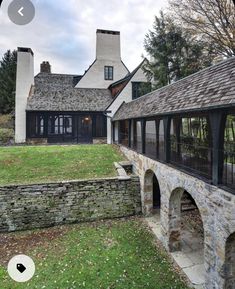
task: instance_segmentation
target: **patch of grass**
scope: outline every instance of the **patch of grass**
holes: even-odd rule
[[[0,147],[0,185],[38,183],[89,178],[111,177],[116,175],[116,171],[112,162],[124,160],[124,156],[114,147],[110,145],[77,145],[75,146],[34,146],[12,147]]]
[[[153,236],[143,224],[140,219],[131,218],[127,220],[120,220],[100,222],[88,224],[65,226],[43,230],[38,230],[33,232],[19,233],[14,233],[13,241],[17,243],[17,236],[23,241],[24,233],[29,240],[31,233],[37,240],[42,232],[53,230],[54,234],[56,229],[64,233],[50,239],[45,238],[45,242],[31,249],[25,249],[23,253],[30,255],[36,263],[36,273],[32,280],[24,284],[17,284],[8,277],[5,266],[0,266],[1,289],[21,289],[26,288],[67,289],[77,288],[96,289],[100,288],[107,289],[188,289],[180,277],[174,270],[165,252],[163,252],[155,245]],[[21,253],[20,245],[18,244]]]

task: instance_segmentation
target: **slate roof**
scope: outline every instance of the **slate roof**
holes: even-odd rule
[[[35,77],[35,85],[36,87],[49,85],[58,86],[65,86],[74,87],[82,77],[81,75],[60,74],[49,73],[40,73],[36,76]]]
[[[28,97],[27,107],[27,111],[105,111],[105,109],[109,104],[112,100],[111,92],[107,89],[99,89],[77,88],[74,87],[79,76],[75,75],[69,75],[53,74],[41,73],[35,77],[35,84],[32,95]]]
[[[235,106],[235,57],[233,57],[208,68],[207,68],[187,77],[172,84],[159,89],[152,92],[128,103],[123,103],[112,119],[117,120],[134,118],[158,115],[168,114],[191,111],[194,110],[202,110],[219,106],[224,106],[228,107]]]

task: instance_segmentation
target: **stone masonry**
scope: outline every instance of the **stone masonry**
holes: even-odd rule
[[[179,250],[180,234],[180,202],[184,189],[192,196],[199,210],[203,222],[204,234],[204,264],[206,272],[206,276],[205,289],[235,289],[235,265],[233,260],[231,264],[232,255],[234,258],[235,238],[235,195],[231,194],[220,188],[211,185],[201,180],[170,166],[151,159],[125,147],[121,146],[122,151],[133,164],[135,173],[140,176],[142,206],[142,210],[146,215],[151,214],[153,202],[149,176],[155,174],[159,183],[161,195],[161,209],[160,213],[161,223],[161,240],[165,247],[170,251]]]
[[[134,215],[141,213],[140,185],[138,176],[132,176],[124,178],[120,177],[103,179],[73,181],[57,183],[38,184],[34,185],[12,186],[8,186],[0,187],[0,232],[13,231],[47,227],[64,224],[98,220],[99,219],[124,217]]]

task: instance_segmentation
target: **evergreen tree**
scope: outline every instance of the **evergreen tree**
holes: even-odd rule
[[[161,11],[159,17],[155,16],[155,21],[153,26],[153,30],[146,35],[144,45],[146,51],[149,55],[150,59],[145,66],[144,70],[150,81],[154,79],[155,89],[164,86],[196,72],[203,68],[211,65],[213,57],[213,51],[202,42],[198,40],[193,39],[191,35],[187,34],[181,27],[175,24],[172,18]]]
[[[4,55],[1,61],[0,62],[0,113],[4,114],[5,113],[9,113],[13,111],[14,111],[15,105],[15,99],[16,79],[16,75],[17,57],[17,53],[15,50],[11,52],[9,49]]]

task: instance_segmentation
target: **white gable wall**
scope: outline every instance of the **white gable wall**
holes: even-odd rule
[[[101,59],[97,59],[87,72],[78,83],[76,86],[78,88],[97,88],[106,89],[110,86],[109,85],[121,79],[127,75],[128,71],[124,64],[122,63],[121,59],[117,60]],[[114,70],[113,71],[113,80],[105,80],[104,77],[104,67],[106,66],[113,66]]]
[[[110,144],[112,143],[112,132],[111,117],[113,117],[113,116],[122,104],[124,102],[128,103],[128,102],[132,101],[132,82],[148,82],[148,81],[142,69],[142,67],[139,68],[139,69],[118,96],[115,100],[110,106],[107,110],[111,112],[106,115],[108,115],[107,124],[107,143]]]

